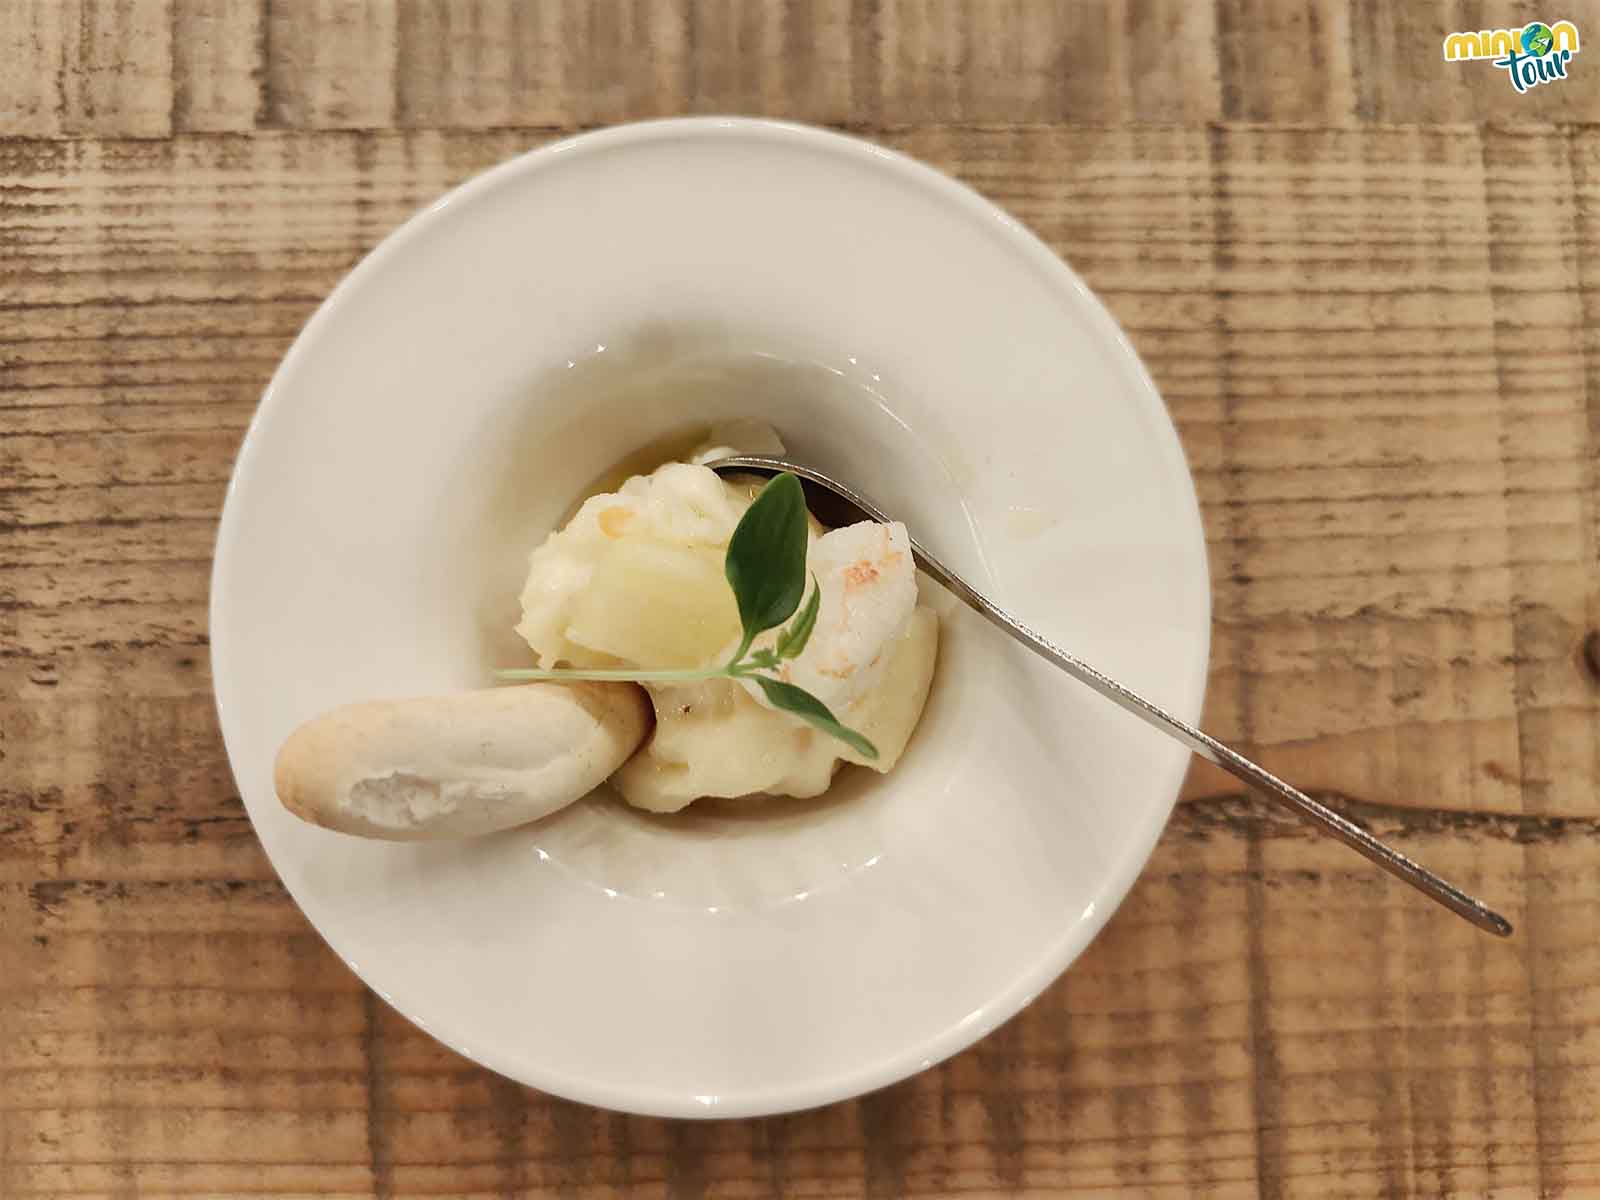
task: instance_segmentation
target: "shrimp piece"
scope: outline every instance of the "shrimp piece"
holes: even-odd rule
[[[908,534],[904,525],[863,522],[827,532],[810,545],[807,570],[816,577],[821,594],[817,623],[801,656],[784,662],[773,674],[810,692],[836,713],[866,693],[881,675],[889,648],[905,631],[917,602],[917,583]],[[766,703],[757,685],[746,683],[755,698]],[[765,635],[757,645],[772,645],[776,633]]]

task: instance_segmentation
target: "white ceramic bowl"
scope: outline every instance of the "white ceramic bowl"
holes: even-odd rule
[[[288,889],[328,942],[387,1002],[446,1044],[504,1074],[562,1096],[631,1112],[683,1116],[750,1116],[818,1105],[888,1084],[963,1048],[1021,1009],[1081,952],[1128,891],[1167,819],[1187,761],[1184,752],[947,604],[940,668],[920,731],[891,777],[851,770],[825,799],[760,815],[648,818],[595,798],[535,827],[468,843],[410,846],[363,842],[301,824],[275,802],[270,775],[275,748],[296,723],[342,701],[486,686],[490,667],[527,661],[511,631],[526,557],[585,483],[641,443],[697,420],[744,413],[773,422],[798,454],[860,485],[1022,619],[1191,720],[1199,714],[1208,651],[1209,589],[1197,503],[1175,433],[1151,382],[1112,320],[1070,270],[1009,216],[947,177],[880,147],[815,129],[751,120],[696,119],[620,127],[551,145],[498,167],[432,204],[362,261],[309,322],[267,390],[238,459],[217,542],[211,614],[214,681],[227,749],[253,823]]]

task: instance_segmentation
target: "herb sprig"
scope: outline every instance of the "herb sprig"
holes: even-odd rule
[[[763,674],[802,654],[817,623],[821,589],[813,574],[809,598],[801,608],[806,589],[807,512],[799,478],[785,471],[766,484],[743,516],[731,537],[725,560],[725,574],[734,593],[743,631],[739,646],[725,665],[697,670],[568,669],[509,669],[495,672],[502,681],[628,681],[642,683],[688,683],[718,678],[747,679],[758,685],[772,707],[790,713],[842,741],[870,760],[878,758],[878,751],[864,735],[843,725],[821,701],[797,685]],[[783,625],[793,615],[795,620],[780,631],[773,646],[751,650],[758,635]]]

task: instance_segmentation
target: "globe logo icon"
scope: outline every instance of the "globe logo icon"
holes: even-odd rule
[[[1553,44],[1554,36],[1549,26],[1539,22],[1533,22],[1526,26],[1521,35],[1521,40],[1524,51],[1530,55],[1540,57],[1548,53]]]

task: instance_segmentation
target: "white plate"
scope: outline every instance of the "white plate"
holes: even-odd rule
[[[296,723],[341,701],[485,686],[489,667],[526,661],[511,630],[526,556],[586,482],[639,444],[698,419],[747,413],[773,422],[799,454],[865,487],[943,557],[1036,627],[1190,720],[1200,712],[1208,648],[1209,588],[1197,503],[1174,430],[1137,356],[1080,280],[1012,218],[949,178],[879,147],[819,130],[759,121],[702,119],[625,126],[555,144],[500,166],[434,203],[362,261],[309,322],[269,386],[239,456],[218,537],[211,614],[215,684],[227,749],[254,825],[285,885],[328,942],[387,1002],[452,1048],[546,1091],[619,1110],[677,1116],[751,1116],[822,1104],[890,1083],[963,1048],[1018,1011],[1076,957],[1126,894],[1166,821],[1187,762],[1182,750],[949,606],[933,700],[902,765],[886,779],[853,770],[825,800],[755,817],[644,818],[597,797],[539,826],[472,843],[408,846],[361,842],[302,824],[279,808],[270,783],[274,750]]]

